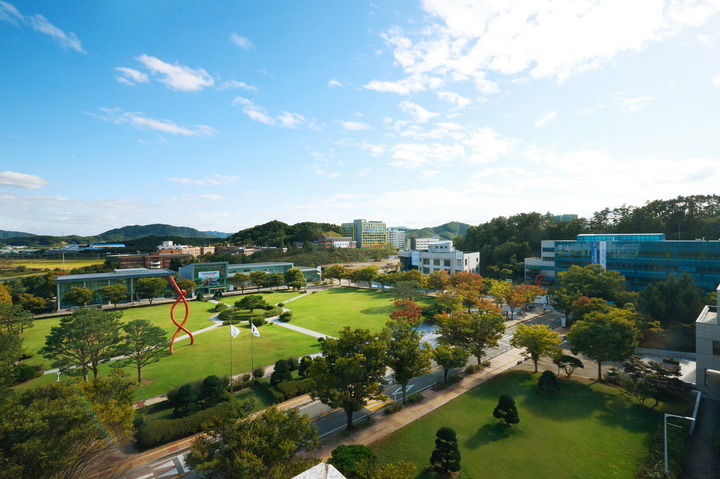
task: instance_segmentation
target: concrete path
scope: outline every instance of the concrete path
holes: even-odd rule
[[[720,479],[720,457],[715,450],[713,443],[716,434],[720,429],[720,401],[707,398],[703,396],[698,414],[697,425],[691,440],[688,455],[684,466],[683,479]]]

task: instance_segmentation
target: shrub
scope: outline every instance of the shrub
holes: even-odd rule
[[[352,445],[340,445],[333,450],[330,458],[327,462],[335,467],[343,476],[349,479],[360,479],[374,476],[373,472],[376,466],[378,459],[376,455],[369,446],[354,444]]]
[[[256,326],[257,327],[263,326],[263,325],[267,324],[267,320],[265,318],[261,317],[254,317],[256,318],[251,318],[250,323]]]
[[[559,391],[560,387],[556,375],[552,371],[546,370],[542,374],[538,381],[538,386],[541,391],[546,392],[552,392]]]
[[[455,431],[448,427],[441,427],[436,434],[436,448],[431,455],[430,462],[438,472],[457,472],[461,468],[460,463],[461,457],[458,445]]]
[[[263,367],[259,367],[257,368],[252,371],[253,378],[257,380],[262,378],[264,376],[265,370]]]
[[[242,375],[242,381],[245,382],[250,381],[251,377],[252,378],[251,374],[250,374],[247,373]]]
[[[417,392],[407,396],[406,401],[410,404],[414,404],[419,402],[423,400],[424,398],[423,394],[419,392]]]
[[[197,389],[191,384],[184,384],[179,390],[174,400],[175,404],[174,415],[178,418],[192,415],[199,410]]]
[[[285,397],[285,399],[289,399],[293,397],[308,393],[314,388],[315,384],[312,379],[306,379],[302,380],[298,380],[281,382],[276,385],[276,389],[280,391]]]
[[[221,302],[216,304],[214,309],[216,313],[217,312],[221,312],[228,309],[228,305],[224,303]]]
[[[283,312],[279,317],[280,321],[285,322],[290,322],[292,318],[293,315],[292,312]]]
[[[290,371],[294,371],[298,370],[298,362],[297,358],[291,357],[287,359],[288,366],[290,370]]]
[[[196,296],[196,300],[203,301],[205,300],[203,294],[201,292],[197,292]]]
[[[292,379],[292,375],[287,361],[282,359],[276,362],[270,380],[271,386],[277,386],[277,384],[283,381],[288,381]]]
[[[681,365],[680,364],[680,362],[678,360],[670,358],[663,358],[662,361],[663,363],[670,364],[677,366]]]
[[[390,415],[395,413],[403,409],[404,407],[403,403],[399,402],[395,402],[386,406],[384,410],[386,414]]]
[[[483,369],[482,365],[478,364],[472,364],[474,365],[470,365],[465,368],[465,373],[469,375],[474,374],[479,372]]]
[[[12,371],[14,383],[16,384],[21,383],[42,375],[42,372],[37,371],[33,366],[25,365],[27,364],[20,364],[15,366]]]
[[[277,388],[272,386],[267,382],[263,381],[259,381],[255,380],[255,385],[264,389],[274,398],[274,402],[277,403],[284,402],[285,398],[284,394]]]
[[[278,303],[277,306],[280,307],[284,307],[284,303],[280,302],[282,303]]]

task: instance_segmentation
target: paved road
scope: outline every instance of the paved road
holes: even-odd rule
[[[187,447],[183,447],[135,468],[123,475],[121,479],[157,479],[162,478],[173,479],[181,476],[185,479],[195,479],[199,477],[196,473],[188,470],[184,463],[184,458],[188,451]],[[319,401],[314,401],[300,406],[299,411],[309,416],[318,429],[321,437],[344,429],[347,423],[347,417],[342,409],[333,409]],[[393,402],[396,394],[399,400],[402,393],[400,387],[392,384],[392,379],[391,375],[387,378],[389,383],[384,392],[390,398],[384,402],[377,401],[370,403],[362,410],[353,414],[354,421],[361,420],[375,413],[383,407]],[[430,373],[411,380],[408,386],[408,394],[425,390],[443,379],[442,367],[437,367],[433,362],[434,368]],[[488,350],[485,359],[491,359],[513,349],[509,342],[517,325],[508,328],[496,348]],[[552,329],[559,327],[561,323],[559,313],[550,310],[541,315],[527,320],[522,324],[546,324]],[[475,357],[471,357],[468,364],[476,363]]]

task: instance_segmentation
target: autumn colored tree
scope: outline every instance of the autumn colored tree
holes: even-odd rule
[[[395,309],[391,312],[390,317],[392,320],[403,319],[413,326],[417,326],[422,323],[422,307],[412,300],[396,300],[394,303]]]
[[[514,312],[515,308],[522,306],[524,300],[524,296],[521,290],[517,286],[513,286],[505,291],[505,295],[503,299],[510,309],[511,314],[510,319],[514,319]]]
[[[553,331],[546,325],[527,325],[521,324],[517,326],[509,344],[516,348],[524,348],[524,353],[530,356],[535,368],[535,372],[538,373],[538,362],[541,357],[553,357],[557,355],[558,347],[561,342],[559,333]]]
[[[479,364],[485,354],[485,350],[496,346],[505,331],[504,319],[499,309],[487,301],[482,301],[478,307],[478,311],[473,313],[457,312],[444,316],[439,316],[437,321],[439,328],[439,343],[462,347],[474,354]]]
[[[450,284],[450,276],[447,271],[443,270],[437,270],[430,273],[427,277],[427,284],[428,288],[436,290],[442,293]]]

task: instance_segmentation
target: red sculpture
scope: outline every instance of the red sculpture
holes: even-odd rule
[[[172,275],[167,277],[176,292],[179,296],[170,309],[170,315],[172,322],[179,328],[174,334],[171,340],[170,348],[170,352],[173,353],[174,342],[178,334],[182,330],[189,336],[191,341],[190,344],[194,344],[194,337],[192,333],[184,327],[184,326],[188,319],[189,315],[189,306],[185,297],[186,291],[184,290],[180,290]],[[184,302],[185,310],[185,316],[181,324],[176,321],[174,315],[174,310],[180,301]]]
[[[534,280],[534,284],[537,286],[542,286],[543,276],[542,274],[538,274],[535,278]]]

